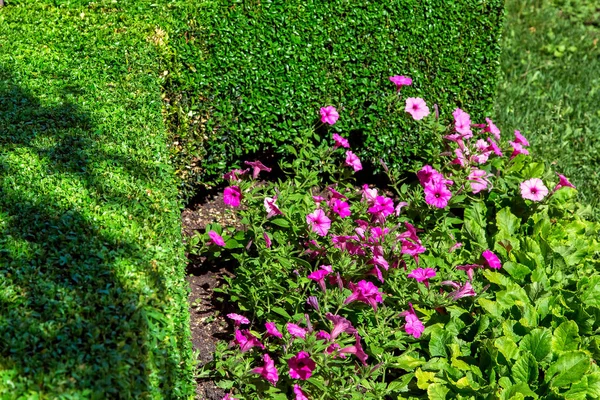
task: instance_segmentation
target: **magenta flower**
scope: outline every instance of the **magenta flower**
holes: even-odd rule
[[[271,248],[272,243],[271,239],[267,233],[265,232],[263,232],[263,237],[265,241],[266,248],[269,249]]]
[[[360,159],[354,154],[350,150],[346,151],[346,156],[345,165],[353,168],[355,172],[362,170],[362,165]]]
[[[332,322],[333,322],[334,326],[331,332],[330,340],[333,341],[343,332],[351,335],[357,332],[353,326],[350,321],[340,316],[332,314],[328,312],[325,317]]]
[[[472,137],[471,122],[470,115],[459,108],[457,108],[453,113],[455,125],[455,130],[462,135],[462,139],[468,139]]]
[[[425,199],[426,203],[432,206],[439,208],[444,208],[447,206],[452,194],[443,183],[437,181],[437,183],[426,185],[424,189],[425,195]]]
[[[429,284],[428,279],[436,276],[436,272],[435,269],[429,268],[418,268],[410,272],[408,275],[409,278],[413,278],[417,280],[419,282],[424,282],[425,286],[429,288]]]
[[[497,156],[501,157],[503,154],[500,148],[494,140],[490,138],[487,139],[489,146],[488,150],[492,150]]]
[[[319,305],[318,300],[316,296],[309,296],[307,299],[306,303],[316,310],[319,311]]]
[[[313,213],[309,214],[306,218],[307,223],[311,226],[312,231],[316,233],[320,236],[326,236],[331,226],[331,221],[325,214],[322,209],[316,209]]]
[[[305,339],[308,332],[307,330],[295,324],[291,323],[286,323],[286,328],[288,332],[292,337]]]
[[[476,294],[469,282],[465,282],[464,286],[452,281],[444,281],[441,285],[448,285],[453,287],[457,290],[448,293],[452,300],[457,300],[463,297],[476,296]]]
[[[264,367],[259,367],[252,369],[252,373],[260,374],[263,378],[269,382],[274,386],[275,386],[279,378],[277,370],[273,361],[268,354],[264,354],[263,358],[264,362]]]
[[[239,400],[235,398],[228,393],[221,399],[224,400]]]
[[[315,271],[308,275],[308,278],[318,283],[323,292],[326,292],[326,288],[324,279],[331,272],[324,269],[317,269],[319,270]]]
[[[486,171],[478,169],[473,169],[467,178],[471,186],[473,193],[476,194],[483,190],[487,188],[489,182],[487,178],[488,175]]]
[[[521,194],[524,199],[528,199],[535,202],[540,201],[548,194],[548,190],[541,179],[537,178],[533,178],[528,180],[521,183],[520,186]]]
[[[229,313],[231,314],[227,314],[227,317],[232,320],[233,320],[236,327],[240,326],[242,324],[249,324],[250,322],[247,318],[241,315],[234,313]]]
[[[271,168],[266,167],[262,162],[258,161],[253,162],[245,161],[245,164],[253,168],[253,179],[256,179],[261,171],[271,172]]]
[[[309,379],[312,374],[312,372],[316,367],[315,362],[311,359],[309,354],[304,351],[300,351],[297,355],[293,357],[288,360],[289,372],[291,378],[296,379],[305,380]]]
[[[485,127],[483,131],[487,133],[491,133],[495,137],[497,141],[500,141],[500,131],[497,127],[492,121],[491,119],[487,118],[486,119],[487,124]]]
[[[347,217],[351,215],[350,207],[348,203],[338,199],[336,199],[333,203],[332,210],[336,213],[342,218],[343,218]]]
[[[224,180],[233,181],[239,181],[241,180],[241,176],[247,173],[249,169],[243,170],[237,169],[233,169],[233,170],[229,172],[224,174],[223,177]]]
[[[355,345],[346,347],[340,350],[340,354],[353,354],[364,364],[362,365],[367,365],[366,360],[367,362],[368,356],[364,351],[361,344],[360,337],[358,333],[354,333],[355,339]]]
[[[325,123],[330,125],[334,125],[338,119],[339,115],[335,107],[331,106],[327,106],[320,109],[321,119],[322,123]]]
[[[334,144],[334,148],[338,148],[341,147],[346,148],[350,148],[350,146],[348,140],[336,133],[334,133],[333,136]]]
[[[417,172],[417,176],[422,187],[424,187],[429,184],[437,182],[440,182],[444,180],[444,176],[439,172],[429,165],[426,165]]]
[[[406,101],[405,111],[410,114],[416,120],[420,120],[429,115],[430,111],[425,102],[422,98],[407,98]]]
[[[383,301],[382,293],[378,290],[380,289],[372,283],[364,280],[360,280],[357,285],[350,283],[350,289],[354,292],[349,296],[348,296],[344,302],[344,304],[348,304],[354,301],[358,301],[363,302],[372,306],[375,312],[377,309],[377,303],[382,303]]]
[[[516,129],[514,133],[515,135],[515,142],[520,144],[523,146],[529,146],[529,143],[525,137],[517,130]]]
[[[576,189],[576,187],[563,175],[557,173],[557,174],[559,178],[559,182],[555,187],[553,190],[553,192],[555,192],[560,189],[564,187],[570,187]]]
[[[486,262],[486,263],[490,268],[495,269],[500,269],[502,266],[501,262],[497,255],[496,255],[491,251],[488,249],[483,252],[482,255]]]
[[[270,218],[277,215],[281,215],[283,214],[276,204],[276,198],[266,197],[264,200],[264,206],[267,212],[267,218]]]
[[[424,326],[417,316],[411,303],[409,303],[409,310],[403,312],[399,315],[405,317],[405,330],[407,334],[411,335],[416,338],[419,338],[424,330]]]
[[[303,391],[299,385],[295,384],[293,387],[293,389],[295,396],[295,400],[309,400],[305,392],[303,392]]]
[[[510,141],[509,143],[513,149],[513,153],[511,155],[510,159],[512,159],[516,157],[516,156],[520,154],[529,155],[529,151],[523,147],[520,143]]]
[[[224,247],[225,245],[224,239],[216,232],[214,230],[210,230],[208,233],[208,234],[210,238],[210,242],[218,246]]]
[[[231,186],[224,189],[224,203],[233,207],[238,207],[240,204],[242,197],[241,189],[237,186]]]
[[[321,330],[318,333],[317,331],[316,337],[319,341],[320,340],[327,342],[331,340],[331,338],[330,334],[325,331]]]
[[[389,78],[391,82],[395,84],[398,91],[400,91],[403,85],[404,86],[408,86],[412,85],[412,79],[409,77],[395,75],[397,76],[390,76]]]
[[[420,241],[418,242],[414,242],[409,240],[403,239],[401,239],[402,246],[401,253],[409,255],[416,259],[414,260],[418,262],[418,254],[422,254],[426,251],[425,247],[421,245]]]
[[[264,350],[264,345],[248,330],[235,330],[235,337],[234,342],[238,344],[242,352],[245,352],[249,350],[253,347],[258,347]]]
[[[471,264],[467,265],[462,265],[456,266],[456,269],[465,271],[467,274],[469,281],[473,281],[473,279],[474,269],[479,268],[483,268],[483,266],[478,264]]]
[[[267,336],[271,336],[279,338],[283,338],[283,334],[279,331],[274,322],[266,322],[265,325]]]
[[[374,204],[368,209],[368,212],[373,215],[374,219],[380,222],[385,222],[386,217],[394,213],[394,207],[393,200],[384,196],[376,196]]]

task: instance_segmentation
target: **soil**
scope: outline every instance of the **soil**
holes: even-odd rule
[[[191,318],[190,322],[193,348],[197,353],[200,367],[212,360],[216,344],[219,340],[231,340],[233,332],[229,323],[224,317],[227,312],[226,306],[218,301],[213,290],[222,285],[224,276],[233,276],[230,266],[217,265],[208,261],[203,257],[189,256],[187,271],[187,280],[190,286],[190,292],[188,300]],[[217,222],[224,226],[230,226],[238,224],[223,202],[222,194],[211,194],[194,199],[182,213],[183,236],[185,240],[192,236],[199,230],[203,234],[207,224]],[[212,380],[206,379],[197,379],[196,400],[221,400],[226,393],[216,386]]]

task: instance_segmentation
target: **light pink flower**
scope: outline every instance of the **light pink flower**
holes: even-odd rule
[[[293,389],[295,396],[295,400],[309,400],[305,392],[303,392],[303,391],[299,385],[295,384],[293,387]]]
[[[326,236],[331,226],[331,221],[320,208],[311,213],[311,214],[307,215],[306,220],[309,225],[310,225],[312,230],[320,236]]]
[[[327,106],[320,109],[321,119],[322,123],[325,123],[330,125],[334,125],[338,119],[339,115],[335,107],[331,106]]]
[[[321,202],[325,201],[325,198],[321,196],[312,196],[312,197],[315,202],[317,206],[318,207],[319,207]]]
[[[467,178],[471,186],[473,193],[476,194],[488,187],[489,182],[487,178],[488,175],[486,171],[478,169],[473,169]]]
[[[290,323],[286,323],[286,328],[289,334],[294,337],[296,338],[300,338],[305,339],[307,334],[307,330],[301,327],[296,324]]]
[[[520,144],[523,146],[529,146],[529,143],[525,137],[517,130],[516,129],[514,133],[515,135],[515,142]]]
[[[501,262],[497,255],[496,255],[491,251],[488,249],[482,253],[482,255],[486,262],[489,267],[493,269],[500,269],[502,266]]]
[[[248,330],[235,330],[235,337],[234,342],[238,344],[242,352],[245,352],[249,350],[253,347],[258,347],[264,350],[264,345]]]
[[[411,335],[416,338],[419,338],[424,330],[424,326],[417,316],[411,303],[409,303],[409,310],[403,312],[399,315],[405,317],[405,330],[407,334]]]
[[[350,334],[354,334],[358,331],[352,326],[351,322],[343,317],[327,312],[325,317],[332,322],[333,322],[334,326],[331,332],[330,340],[333,341],[343,332]]]
[[[223,199],[225,204],[234,207],[238,207],[240,204],[242,197],[241,189],[237,186],[231,186],[224,189],[224,195]]]
[[[484,119],[486,120],[487,124],[483,131],[489,133],[491,133],[495,137],[497,141],[500,141],[500,131],[497,127],[492,121],[492,120],[488,118]]]
[[[369,204],[375,201],[378,193],[377,189],[375,188],[370,189],[367,184],[364,184],[362,188],[362,198],[366,200]]]
[[[456,250],[463,246],[463,243],[459,242],[456,242],[448,251],[448,253],[451,253]]]
[[[289,372],[291,378],[296,379],[305,380],[309,379],[313,371],[316,367],[315,362],[311,359],[309,354],[305,351],[301,351],[288,360]]]
[[[424,189],[425,195],[425,199],[426,203],[435,207],[440,208],[444,208],[447,206],[452,194],[443,183],[440,182],[432,184],[426,185]]]
[[[271,248],[272,243],[271,239],[267,233],[265,232],[263,232],[263,237],[265,241],[266,248],[269,249]]]
[[[210,242],[211,242],[218,246],[224,247],[225,245],[224,239],[216,232],[214,230],[210,230],[208,233],[208,234],[210,238]]]
[[[436,276],[436,272],[435,269],[431,268],[416,268],[415,270],[411,271],[408,275],[409,278],[413,278],[419,282],[424,282],[425,286],[429,288],[429,284],[428,279]]]
[[[456,269],[460,270],[464,270],[467,274],[469,281],[473,280],[474,269],[479,268],[483,268],[483,266],[478,264],[471,264],[467,265],[462,265],[456,266]]]
[[[405,111],[409,113],[415,120],[420,120],[429,115],[430,111],[425,102],[422,98],[407,98],[406,101]]]
[[[271,336],[276,337],[281,339],[283,337],[282,333],[278,330],[274,322],[268,322],[264,324],[267,332],[267,336]]]
[[[529,151],[523,147],[520,143],[510,141],[509,143],[513,149],[513,153],[511,155],[510,159],[512,159],[516,157],[516,156],[520,154],[529,155]]]
[[[271,172],[271,168],[266,167],[262,162],[258,161],[250,162],[245,160],[245,164],[253,168],[253,179],[256,179],[261,171]]]
[[[395,215],[398,216],[401,214],[401,209],[409,205],[408,204],[407,202],[399,202],[396,207],[395,210]]]
[[[468,139],[472,137],[471,122],[470,115],[459,108],[457,108],[453,113],[455,124],[455,130],[462,135],[462,139]]]
[[[236,327],[241,325],[242,324],[249,324],[250,322],[247,318],[241,315],[234,313],[229,313],[231,314],[227,314],[227,317],[232,320],[233,320]]]
[[[404,86],[408,86],[412,85],[412,79],[409,77],[395,75],[397,76],[390,76],[389,78],[391,82],[395,84],[398,91],[400,91],[403,85]]]
[[[273,361],[268,354],[264,354],[263,358],[264,362],[264,366],[255,368],[250,372],[260,374],[263,378],[269,382],[274,386],[275,386],[279,378],[277,370]]]
[[[276,198],[266,197],[264,200],[264,206],[267,212],[267,218],[270,218],[277,215],[281,215],[283,214],[276,204]]]
[[[478,139],[475,144],[475,148],[480,152],[484,152],[487,151],[489,145],[488,144],[484,139]]]
[[[334,203],[333,201],[332,211],[339,215],[342,219],[351,215],[350,207],[348,203],[338,199],[335,199]]]
[[[467,158],[468,154],[468,150],[467,149],[463,150],[460,148],[456,148],[454,151],[457,157],[452,162],[452,164],[457,164],[461,166],[461,167],[465,167],[469,162]]]
[[[345,138],[336,133],[334,133],[333,136],[334,144],[334,148],[338,148],[341,147],[346,148],[350,148],[348,140]]]
[[[364,364],[362,365],[367,365],[368,355],[364,351],[362,347],[360,337],[358,333],[354,333],[355,339],[355,345],[346,347],[340,350],[340,354],[353,354]]]
[[[463,297],[476,296],[476,294],[469,282],[464,283],[466,284],[461,285],[458,283],[451,281],[444,281],[441,285],[448,285],[454,287],[456,290],[448,294],[452,300],[457,300]]]
[[[496,155],[500,157],[503,155],[501,150],[500,148],[494,140],[490,138],[487,139],[489,146],[488,150],[489,150],[493,151]]]
[[[557,174],[559,178],[559,182],[555,187],[553,190],[553,192],[555,192],[560,189],[564,187],[570,187],[576,189],[576,187],[563,175],[557,173]]]
[[[541,179],[537,178],[533,178],[528,180],[521,183],[520,186],[521,194],[524,199],[528,199],[535,202],[540,201],[548,194],[548,190]]]
[[[354,301],[358,301],[363,302],[372,306],[375,311],[377,310],[377,303],[383,302],[382,294],[379,290],[379,288],[372,283],[364,280],[360,280],[357,285],[350,283],[350,289],[354,292],[349,296],[348,296],[344,302],[344,304],[348,304]]]
[[[233,169],[233,170],[223,175],[223,179],[231,181],[239,181],[241,180],[241,176],[247,173],[249,169],[243,170],[237,169]]]
[[[355,172],[362,170],[362,165],[360,159],[354,154],[350,150],[346,151],[346,156],[345,165],[353,168]]]

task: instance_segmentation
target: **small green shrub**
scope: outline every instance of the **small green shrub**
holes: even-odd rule
[[[374,187],[357,188],[352,184],[352,160],[327,139],[315,146],[306,138],[295,161],[280,163],[289,178],[275,183],[259,183],[246,172],[233,176],[224,196],[244,225],[240,231],[213,225],[191,245],[200,253],[221,258],[233,257],[239,264],[223,290],[244,316],[230,314],[236,325],[233,344],[220,343],[213,362],[204,370],[237,399],[373,399],[518,399],[593,398],[599,397],[600,367],[599,327],[600,301],[599,225],[586,220],[587,210],[575,202],[576,191],[568,181],[527,155],[528,141],[522,136],[496,132],[492,124],[470,125],[465,113],[455,112],[456,126],[441,145],[443,126],[431,115],[419,124],[436,138],[435,145],[446,151],[434,163],[419,170],[415,184],[401,183],[389,168],[391,187],[396,190],[396,200]]]
[[[489,110],[496,85],[499,50],[498,41],[502,24],[503,2],[499,0],[426,0],[363,1],[359,4],[345,0],[325,1],[304,0],[251,2],[231,1],[204,2],[195,10],[182,8],[178,11],[187,17],[187,25],[174,27],[169,44],[176,62],[166,80],[175,145],[173,151],[180,174],[189,185],[225,172],[225,168],[249,154],[262,152],[290,155],[287,145],[295,145],[302,129],[318,122],[318,113],[306,111],[330,105],[336,107],[344,117],[336,128],[348,133],[359,155],[370,163],[382,158],[391,166],[403,170],[428,157],[434,151],[429,134],[393,111],[388,94],[393,85],[388,78],[393,75],[408,75],[419,84],[403,90],[403,95],[427,97],[429,103],[439,105],[441,115],[447,117],[456,106],[469,106],[475,116],[481,117]]]

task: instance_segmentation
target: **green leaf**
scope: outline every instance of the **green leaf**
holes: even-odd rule
[[[271,219],[270,222],[275,225],[285,228],[289,228],[290,226],[289,221],[284,218],[273,218],[275,219]]]
[[[531,390],[528,384],[524,382],[519,382],[518,384],[512,385],[508,387],[503,391],[501,395],[501,399],[511,400],[522,399],[529,397],[535,399],[539,398],[537,394]]]
[[[293,319],[292,318],[286,310],[280,307],[273,307],[272,306],[271,311],[276,313],[280,315],[289,320]]]
[[[429,400],[445,400],[446,396],[449,391],[450,390],[443,385],[444,384],[438,383],[433,383],[427,387],[427,391],[428,397]]]
[[[600,276],[594,276],[589,279],[588,283],[579,288],[580,296],[581,301],[585,304],[592,307],[600,307]]]
[[[431,332],[431,337],[429,343],[429,351],[431,357],[441,357],[448,358],[447,345],[453,341],[453,335],[445,329],[438,325],[432,328],[434,328]]]
[[[577,350],[579,346],[581,340],[578,333],[579,330],[577,325],[574,321],[570,320],[564,322],[560,325],[556,329],[552,338],[552,348],[553,352],[558,353],[564,351]]]
[[[498,212],[496,216],[496,220],[498,229],[505,237],[511,237],[516,232],[520,225],[519,219],[514,215],[513,215],[508,207],[506,207]]]
[[[591,360],[589,356],[582,351],[572,351],[562,353],[556,362],[551,365],[546,372],[545,381],[550,383],[552,387],[565,387],[580,380],[588,370],[591,364]]]
[[[551,352],[551,345],[552,335],[549,329],[543,328],[534,329],[521,340],[520,343],[521,348],[530,352],[535,358],[539,362],[545,359]]]
[[[515,382],[519,382],[532,383],[538,380],[538,364],[535,358],[531,353],[527,351],[522,353],[518,358],[511,369],[511,373],[513,378]]]
[[[531,273],[531,269],[524,265],[519,263],[514,263],[509,261],[503,264],[503,269],[518,283],[524,283],[525,278]]]
[[[418,367],[423,365],[426,361],[422,359],[417,358],[410,354],[404,353],[396,359],[393,365],[397,368],[407,371],[411,371]],[[411,354],[418,355],[416,352]]]
[[[399,378],[389,383],[387,390],[390,392],[401,392],[406,391],[411,380],[414,378],[415,374],[413,373],[408,373],[403,375]]]
[[[498,338],[494,341],[494,346],[503,354],[505,358],[509,361],[514,358],[518,355],[519,351],[517,344],[511,339],[505,336]]]
[[[415,375],[417,379],[417,386],[419,389],[426,390],[434,381],[435,376],[435,372],[425,372],[420,369],[422,368],[418,368],[415,373]]]
[[[479,297],[477,301],[484,309],[486,312],[494,317],[499,319],[503,316],[502,315],[503,308],[495,301]]]

